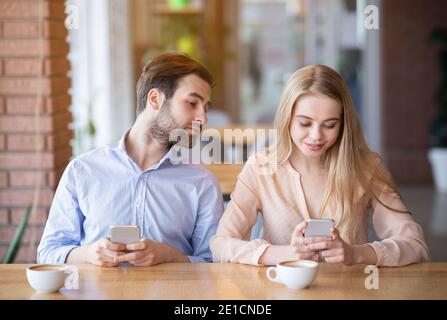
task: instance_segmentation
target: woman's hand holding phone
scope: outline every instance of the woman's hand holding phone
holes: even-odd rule
[[[323,262],[334,263],[341,262],[346,265],[350,265],[354,264],[354,247],[345,242],[340,236],[338,229],[333,226],[330,230],[332,236],[325,238],[326,240],[309,243],[307,247],[311,250],[316,250],[318,253],[318,260]],[[315,238],[305,238],[308,239],[317,239]]]
[[[292,234],[291,241],[290,245],[291,245],[295,259],[309,259],[313,260],[318,261],[318,250],[313,249],[310,245],[313,244],[323,242],[327,240],[327,237],[311,237],[305,238],[304,233],[308,225],[307,221],[303,221],[297,225],[294,230]]]

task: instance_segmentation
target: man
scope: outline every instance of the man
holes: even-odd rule
[[[101,266],[116,266],[123,261],[138,266],[146,266],[169,262],[201,262],[210,261],[209,239],[214,234],[223,211],[222,193],[214,177],[199,166],[175,163],[170,158],[172,144],[168,136],[173,130],[184,129],[190,136],[207,121],[206,113],[210,105],[212,77],[206,68],[196,61],[182,54],[171,53],[159,56],[145,65],[137,85],[137,117],[134,124],[115,146],[99,148],[77,157],[69,163],[59,183],[38,251],[38,263],[90,263]],[[139,242],[127,245],[112,243],[108,237],[111,225],[140,225],[143,239]]]

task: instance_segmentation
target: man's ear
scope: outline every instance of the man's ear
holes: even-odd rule
[[[161,107],[164,101],[164,95],[162,92],[155,88],[153,88],[149,90],[147,97],[147,102],[146,106],[158,111]]]

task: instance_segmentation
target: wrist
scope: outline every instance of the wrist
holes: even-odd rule
[[[360,245],[353,245],[353,264],[357,264],[376,265],[377,263],[377,258],[375,252],[373,248],[367,244],[364,244]]]
[[[90,258],[90,250],[91,244],[73,248],[68,254],[66,258],[66,263],[73,263],[71,264],[78,263],[91,263]]]
[[[163,254],[162,255],[162,260],[164,261],[159,261],[159,263],[174,263],[181,262],[181,263],[185,262],[189,262],[189,261],[188,257],[183,254],[182,253],[166,244],[162,243],[161,244],[163,248],[162,249]]]
[[[283,261],[294,260],[294,256],[293,251],[291,246],[285,246],[271,245],[266,248],[264,252],[259,259],[258,262],[259,265],[267,266],[268,265],[275,265]]]

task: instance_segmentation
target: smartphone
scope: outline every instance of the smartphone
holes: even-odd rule
[[[331,229],[334,225],[334,220],[330,219],[308,219],[307,222],[307,226],[305,230],[304,235],[306,237],[330,237],[332,236]]]
[[[111,226],[110,229],[110,234],[111,242],[116,243],[126,244],[135,243],[140,241],[140,227],[137,225],[125,225],[123,226]]]

